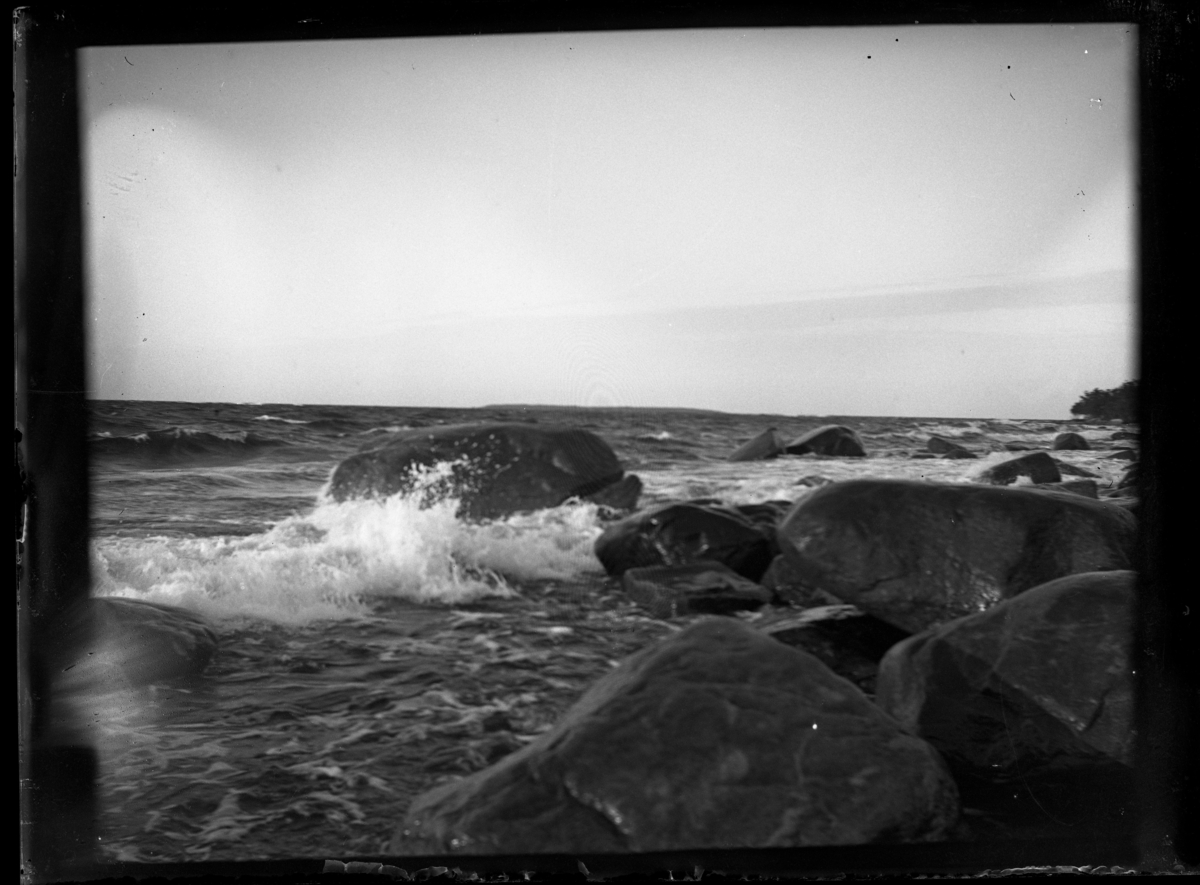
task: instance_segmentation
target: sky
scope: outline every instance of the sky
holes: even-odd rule
[[[1126,24],[683,30],[92,48],[81,55],[89,396],[101,399],[469,407],[500,403],[695,408],[770,414],[1062,418],[1086,389],[1115,387],[1136,373],[1136,27]]]

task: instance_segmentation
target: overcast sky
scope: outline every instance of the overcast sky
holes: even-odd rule
[[[1133,378],[1136,364],[1136,28],[1108,25],[960,26],[628,32],[90,49],[82,57],[91,396],[98,398],[448,406],[512,403],[689,407],[789,414],[1063,418],[1082,392]]]

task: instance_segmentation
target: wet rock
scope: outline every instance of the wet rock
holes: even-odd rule
[[[1135,432],[1120,430],[1122,431],[1116,431],[1111,434],[1109,438],[1112,440],[1132,440],[1136,441],[1139,435]]]
[[[1009,451],[1032,451],[1034,447],[1021,443],[1010,442],[1004,444],[1004,448]]]
[[[1053,459],[1061,475],[1068,476],[1073,476],[1096,479],[1100,478],[1100,474],[1088,469],[1057,459]]]
[[[418,491],[430,502],[449,495],[460,499],[459,515],[474,518],[494,518],[514,513],[558,506],[572,497],[587,498],[622,480],[625,474],[610,446],[593,433],[578,429],[521,423],[494,424],[448,425],[408,430],[393,434],[382,447],[351,456],[338,465],[331,480],[330,492],[337,501],[363,497],[386,497],[396,493]],[[431,482],[426,474],[437,464],[445,474]],[[614,493],[624,503],[628,501],[631,484]]]
[[[834,481],[819,475],[807,475],[795,481],[793,485],[817,488],[830,484]]]
[[[906,638],[911,634],[867,614],[854,606],[843,604],[817,606],[798,612],[784,612],[755,627],[777,640],[814,655],[835,673],[849,680],[869,695],[874,693],[879,662],[892,646]]]
[[[1052,446],[1052,450],[1087,450],[1092,448],[1086,438],[1079,434],[1074,432],[1065,432],[1057,435],[1054,440]]]
[[[818,490],[799,502],[779,528],[776,537],[790,568],[804,585],[816,587],[900,628],[915,633],[932,625],[985,610],[1032,587],[1071,573],[1130,568],[1137,519],[1120,507],[1074,495],[1042,490],[891,480],[851,480]]]
[[[957,816],[957,791],[941,760],[928,744],[904,732],[854,687],[808,654],[791,648],[733,619],[710,618],[632,656],[594,685],[551,731],[494,766],[416,798],[388,849],[393,854],[623,853],[708,848],[753,848],[932,840],[944,837]]]
[[[216,632],[203,617],[178,607],[119,597],[97,597],[71,609],[58,630],[64,649],[71,649],[72,660],[59,662],[54,687],[62,692],[117,690],[195,675],[203,671],[214,655],[218,642]]]
[[[841,425],[826,425],[807,432],[786,445],[785,452],[789,454],[800,454],[813,453],[834,456],[861,457],[867,454],[860,438],[852,429]]]
[[[1138,456],[1137,452],[1131,449],[1125,448],[1121,448],[1106,456],[1107,459],[1114,460],[1121,460],[1132,461],[1137,460]]]
[[[772,427],[765,430],[760,434],[742,445],[727,459],[732,462],[739,462],[770,459],[774,458],[783,453],[784,449],[784,441],[776,429]]]
[[[931,453],[947,458],[963,459],[968,458],[977,458],[977,455],[960,444],[934,435],[927,441],[927,450]]]
[[[603,488],[599,491],[586,496],[586,500],[593,502],[603,508],[620,513],[634,510],[643,488],[643,484],[639,477],[633,474],[626,474],[622,479]]]
[[[1134,680],[1131,664],[1135,611],[1135,574],[1129,570],[1075,574],[1038,586],[983,613],[937,626],[895,645],[882,660],[877,685],[877,703],[900,722],[935,745],[955,770],[977,775],[993,781],[1042,776],[1080,767],[1134,764]]]
[[[1138,486],[1138,462],[1134,461],[1125,469],[1119,478],[1117,484],[1117,489],[1126,489]]]
[[[623,574],[623,586],[626,593],[654,617],[669,618],[692,613],[729,614],[737,611],[754,610],[771,601],[772,594],[770,590],[738,574],[720,562],[702,561],[683,565],[646,567],[629,569]]]
[[[775,599],[784,604],[804,608],[842,604],[838,598],[818,588],[805,584],[798,574],[789,566],[787,558],[781,554],[775,557],[766,571],[759,580],[760,584],[772,592]]]
[[[996,464],[985,470],[977,477],[978,481],[996,485],[1010,485],[1019,477],[1028,477],[1033,483],[1051,483],[1061,481],[1062,477],[1058,463],[1046,452],[1034,452],[1033,453]]]
[[[597,539],[594,546],[595,554],[610,575],[621,575],[630,568],[660,565],[679,565],[714,559],[754,582],[760,578],[778,551],[775,545],[774,532],[734,509],[711,503],[684,502],[667,504],[641,511],[610,525]]]

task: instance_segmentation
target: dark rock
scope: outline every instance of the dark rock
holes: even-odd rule
[[[877,702],[907,728],[931,741],[956,771],[974,773],[994,781],[1039,776],[1066,769],[1118,763],[1132,766],[1135,751],[1134,722],[1135,681],[1131,664],[1135,614],[1135,574],[1129,570],[1075,574],[1036,587],[983,613],[943,624],[901,642],[886,654],[879,671]]]
[[[1065,432],[1057,435],[1054,440],[1052,446],[1052,450],[1087,450],[1092,448],[1086,438],[1079,434],[1074,432]]]
[[[738,448],[727,460],[737,462],[772,459],[783,453],[784,447],[784,441],[776,429],[772,427],[764,431]]]
[[[816,607],[799,612],[787,612],[755,627],[775,639],[812,654],[837,674],[853,682],[868,695],[874,692],[879,662],[892,646],[911,635],[854,607],[843,603]]]
[[[1074,495],[1049,491],[893,480],[850,480],[814,492],[798,503],[776,532],[779,544],[797,578],[902,629],[915,632],[937,623],[983,611],[1030,588],[1070,573],[1130,568],[1137,519],[1120,507]]]
[[[1033,453],[996,464],[984,471],[977,477],[978,481],[996,485],[1010,485],[1019,477],[1025,476],[1035,483],[1049,483],[1061,481],[1062,477],[1058,463],[1046,452],[1034,452]]]
[[[1126,489],[1138,486],[1138,462],[1134,461],[1124,470],[1117,483],[1117,489]]]
[[[734,505],[732,508],[755,524],[773,533],[775,528],[791,509],[793,502],[785,500],[773,500],[761,503]]]
[[[73,608],[64,618],[58,630],[65,648],[72,648],[74,660],[61,662],[56,668],[55,689],[61,692],[100,692],[134,687],[198,674],[208,665],[218,645],[217,635],[206,619],[189,611],[172,606],[118,597],[98,597]]]
[[[599,491],[586,496],[586,500],[613,511],[626,512],[634,510],[643,488],[640,478],[633,474],[626,474],[622,479],[603,488]]]
[[[806,608],[842,604],[838,598],[818,588],[806,585],[795,571],[790,568],[786,557],[779,555],[774,558],[766,571],[759,580],[760,584],[772,592],[776,600],[786,604]]]
[[[1082,479],[1034,486],[1031,488],[1071,493],[1092,498],[1099,498],[1098,486],[1094,479]]]
[[[620,575],[630,568],[660,565],[680,565],[705,560],[717,560],[753,582],[760,578],[778,551],[774,538],[774,531],[763,527],[736,510],[718,505],[687,502],[666,504],[638,512],[609,526],[595,542],[594,549],[597,557],[610,575]]]
[[[1116,431],[1111,434],[1109,438],[1113,440],[1137,440],[1139,435],[1135,432],[1127,431],[1121,430],[1123,431]]]
[[[917,451],[909,453],[908,458],[916,460],[931,460],[940,458],[942,456],[926,451]]]
[[[928,441],[927,448],[929,452],[948,458],[977,458],[977,455],[958,443],[933,435]]]
[[[1026,444],[1010,442],[1004,444],[1004,448],[1009,451],[1032,451],[1034,447]]]
[[[330,493],[338,501],[361,497],[386,497],[396,493],[420,491],[428,502],[449,496],[460,498],[459,515],[474,518],[495,518],[518,512],[557,506],[574,497],[587,498],[622,480],[624,470],[609,445],[586,430],[521,423],[498,424],[448,425],[403,431],[393,435],[383,447],[351,456],[338,464],[330,484]],[[427,477],[428,471],[440,463],[447,474],[432,482]],[[618,495],[622,501],[628,500],[629,486]]]
[[[756,848],[935,840],[945,836],[957,816],[957,790],[939,757],[926,743],[905,733],[849,682],[833,674],[814,657],[786,646],[733,619],[706,619],[629,658],[593,686],[547,734],[492,767],[418,796],[389,846],[389,854],[623,853],[721,848]]]
[[[1100,474],[1085,468],[1057,459],[1053,459],[1060,473],[1065,476],[1068,475],[1096,479],[1100,478]]]
[[[654,617],[667,618],[696,613],[729,614],[737,611],[754,610],[771,601],[772,594],[770,590],[741,576],[720,562],[701,561],[683,565],[642,567],[626,570],[623,576],[623,586],[627,594]]]
[[[826,425],[807,432],[786,445],[785,452],[789,454],[801,454],[812,453],[835,456],[861,457],[867,455],[859,436],[850,428],[840,425]]]
[[[1107,459],[1132,461],[1137,460],[1138,456],[1137,451],[1127,448],[1117,450],[1106,456]]]

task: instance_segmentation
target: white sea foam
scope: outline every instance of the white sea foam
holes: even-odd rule
[[[123,596],[184,606],[213,618],[247,617],[288,624],[366,615],[371,597],[397,597],[420,602],[458,604],[482,597],[513,595],[512,581],[565,580],[602,571],[591,550],[599,529],[595,505],[566,506],[482,524],[471,524],[456,519],[457,500],[448,498],[429,505],[418,492],[382,500],[322,501],[310,514],[284,519],[267,532],[242,538],[202,539],[189,538],[101,539],[94,544],[93,579],[96,595]]]

